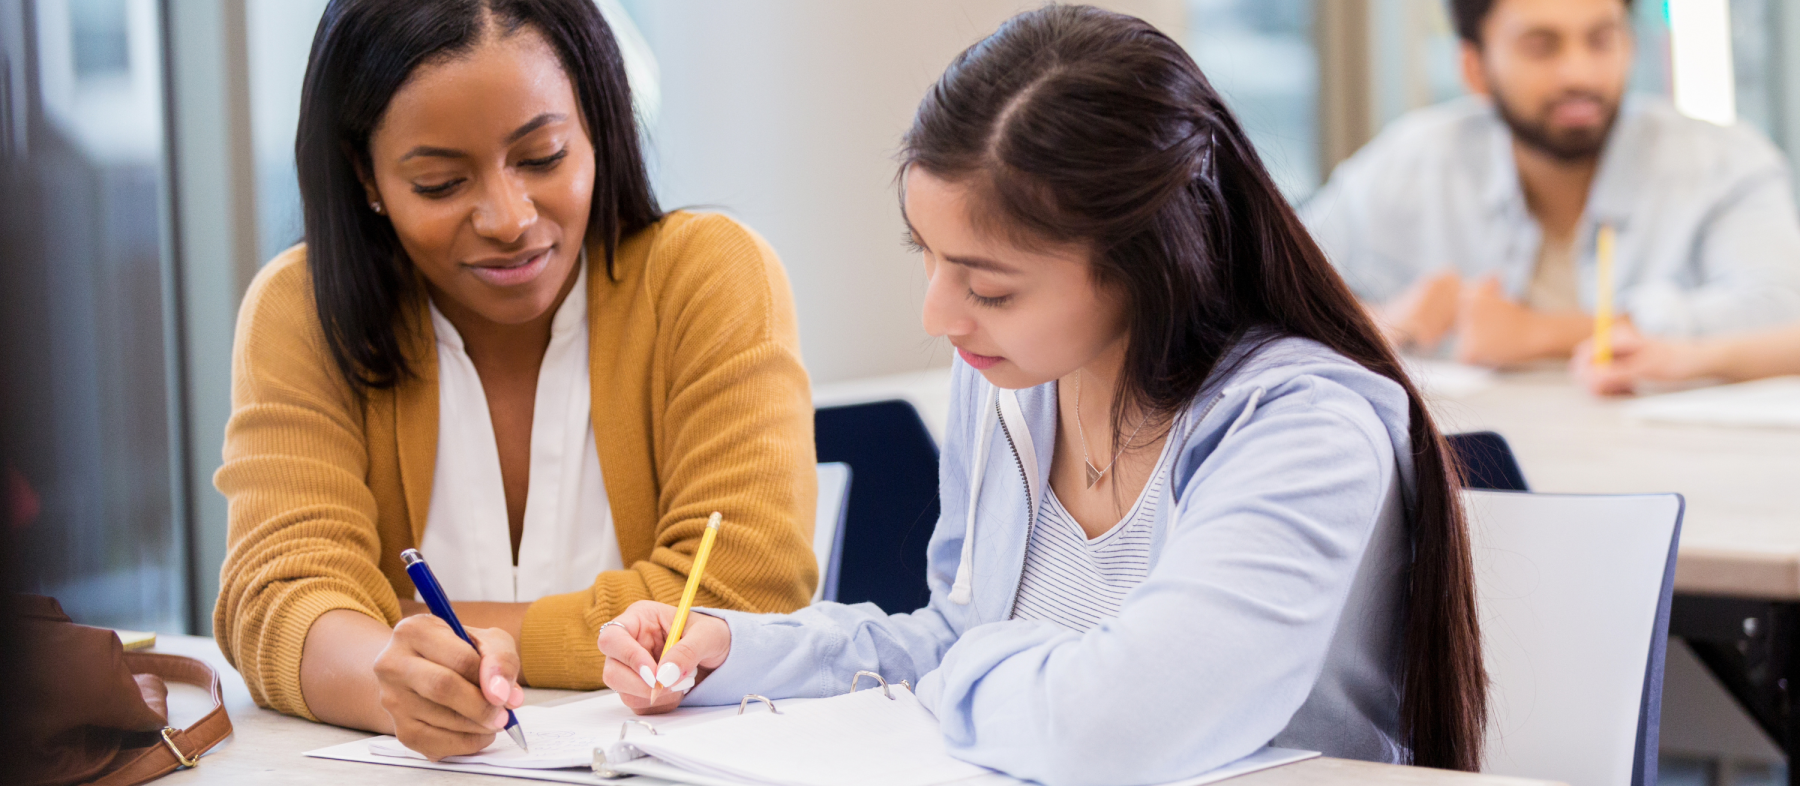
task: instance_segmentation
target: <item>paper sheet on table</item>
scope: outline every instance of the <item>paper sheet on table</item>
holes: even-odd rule
[[[1491,369],[1437,359],[1403,356],[1402,365],[1408,375],[1424,395],[1435,398],[1458,398],[1480,392],[1494,385],[1495,372]]]
[[[763,712],[696,725],[678,733],[626,738],[608,747],[607,758],[615,770],[710,786],[729,784],[816,786],[911,786],[1016,784],[1024,782],[952,757],[946,749],[937,722],[909,690],[894,687],[891,698],[873,689],[799,705],[778,701],[780,714]],[[1319,755],[1311,752],[1266,748],[1247,758],[1172,786],[1196,786]]]
[[[1737,427],[1800,428],[1800,376],[1789,376],[1646,397],[1629,403],[1623,410],[1624,417],[1632,420],[1676,424]]]
[[[306,756],[356,762],[495,775],[571,783],[606,783],[591,772],[592,749],[618,740],[621,724],[640,718],[623,705],[617,694],[611,692],[553,707],[527,706],[514,711],[534,749],[529,756],[517,748],[505,734],[497,735],[495,743],[479,754],[434,763],[399,745],[392,735],[363,739],[307,752]],[[676,729],[737,713],[735,707],[681,708],[670,714],[650,719],[661,729]]]

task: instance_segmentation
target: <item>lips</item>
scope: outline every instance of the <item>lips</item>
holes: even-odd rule
[[[555,248],[547,248],[536,252],[530,252],[509,259],[495,260],[484,260],[479,263],[469,263],[464,266],[473,274],[488,284],[498,287],[512,287],[528,283],[533,280],[545,270]]]
[[[1001,362],[1005,358],[998,356],[988,356],[976,354],[958,346],[957,351],[964,361],[977,370],[985,370],[994,366]]]

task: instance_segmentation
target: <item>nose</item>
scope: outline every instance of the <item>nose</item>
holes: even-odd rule
[[[536,221],[538,216],[535,205],[528,192],[516,178],[503,174],[486,178],[486,184],[474,209],[471,221],[477,234],[508,245],[519,240],[527,229]]]
[[[939,263],[935,264],[928,260],[925,265],[927,285],[922,312],[922,323],[925,330],[930,336],[953,338],[970,334],[975,330],[975,323],[968,313],[967,301],[963,291],[966,287],[958,275],[956,266]]]

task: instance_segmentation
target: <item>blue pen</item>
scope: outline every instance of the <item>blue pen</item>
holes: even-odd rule
[[[473,647],[474,643],[458,620],[444,591],[419,551],[415,549],[406,549],[401,555],[405,568],[422,598],[433,614],[448,624],[455,634]],[[505,729],[510,738],[524,750],[529,751],[524,733],[511,709],[507,709],[508,722]]]

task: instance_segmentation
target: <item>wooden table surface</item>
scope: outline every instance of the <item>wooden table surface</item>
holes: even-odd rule
[[[1800,601],[1800,430],[1688,426],[1635,422],[1622,415],[1628,400],[1602,400],[1579,390],[1561,370],[1499,374],[1494,386],[1459,397],[1435,397],[1431,406],[1445,432],[1493,430],[1508,439],[1533,491],[1576,493],[1681,493],[1686,500],[1675,586],[1678,592]]]
[[[471,786],[482,783],[542,783],[491,776],[309,758],[303,752],[368,737],[368,733],[306,721],[255,706],[241,677],[227,665],[211,638],[160,634],[155,651],[185,655],[207,661],[220,671],[228,710],[235,734],[205,756],[197,768],[175,772],[156,783],[171,786],[207,784],[304,784],[333,783]],[[1536,786],[1547,782],[1532,780],[1323,758],[1319,758],[1260,772],[1229,781],[1235,786],[1334,786],[1338,784],[1366,784],[1370,786]],[[210,709],[205,693],[185,686],[170,685],[171,723],[183,727]],[[583,695],[572,691],[526,689],[527,704],[556,703]],[[606,781],[595,778],[598,784],[615,783],[647,786],[664,782],[646,778]]]
[[[1800,430],[1704,427],[1633,422],[1622,415],[1628,399],[1598,399],[1575,386],[1566,372],[1557,369],[1498,373],[1491,385],[1476,391],[1432,396],[1431,407],[1445,433],[1494,430],[1509,440],[1533,491],[1573,493],[1681,493],[1687,498],[1676,580],[1677,592],[1800,601]],[[948,369],[943,369],[818,386],[814,402],[825,405],[899,397],[914,402],[939,441],[948,410]]]

